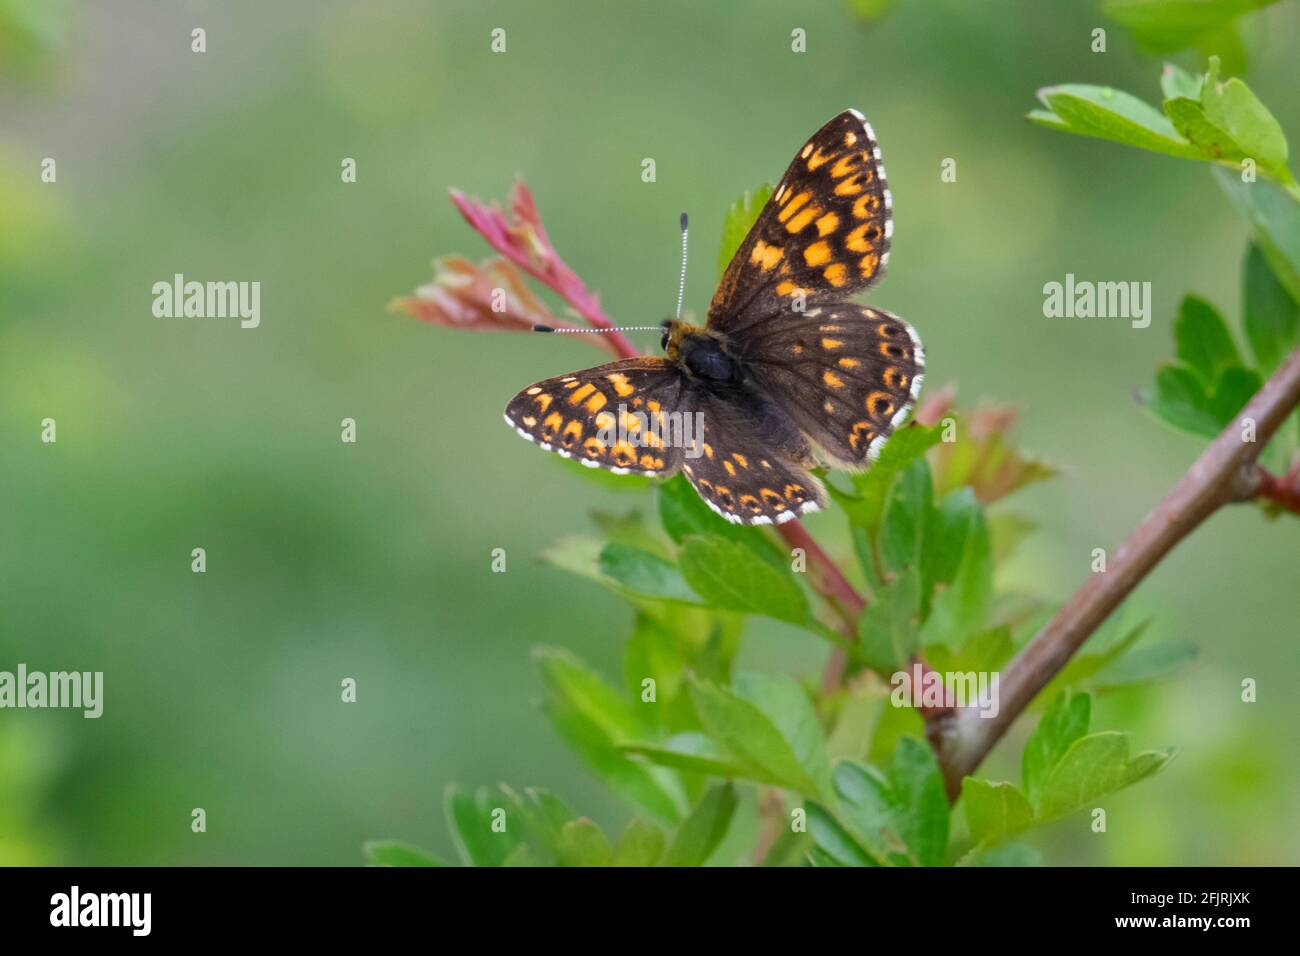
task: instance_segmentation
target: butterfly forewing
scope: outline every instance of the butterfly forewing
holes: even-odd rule
[[[727,333],[824,302],[844,300],[862,291],[879,276],[887,260],[892,227],[891,202],[879,149],[871,129],[858,112],[849,109],[830,120],[800,149],[728,267],[709,307],[708,326]]]
[[[747,364],[758,385],[828,457],[844,467],[860,468],[876,457],[883,442],[904,419],[918,396],[924,372],[924,354],[918,337],[906,322],[885,311],[848,303],[812,307],[808,313],[754,327],[745,339]]]
[[[506,407],[505,420],[523,437],[565,457],[572,457],[591,467],[602,467],[620,474],[633,473],[666,476],[676,472],[682,455],[680,442],[674,442],[673,424],[684,413],[685,379],[678,365],[664,358],[641,357],[614,362],[541,381],[519,392]]]

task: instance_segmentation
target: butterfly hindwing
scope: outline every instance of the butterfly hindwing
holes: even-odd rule
[[[847,468],[861,468],[876,457],[882,444],[907,415],[919,393],[924,371],[924,353],[918,337],[905,321],[885,311],[847,302],[811,308],[808,313],[757,326],[746,336],[746,356],[751,373],[758,385],[832,461]]]
[[[891,201],[875,135],[860,113],[850,109],[834,117],[812,136],[795,157],[729,265],[709,306],[708,325],[725,333],[740,330],[757,322],[824,302],[844,300],[864,290],[880,275],[887,260],[892,227]]]
[[[505,410],[505,420],[523,437],[565,457],[571,457],[591,467],[602,467],[619,474],[634,473],[668,477],[678,469],[682,455],[680,444],[673,441],[669,415],[685,412],[686,382],[679,367],[665,358],[640,357],[614,362],[537,382],[515,396]]]
[[[713,394],[700,397],[702,445],[690,448],[681,463],[682,471],[711,509],[732,523],[753,524],[782,523],[826,505],[825,487],[805,467],[811,463],[808,444],[786,417],[755,396],[722,398]]]

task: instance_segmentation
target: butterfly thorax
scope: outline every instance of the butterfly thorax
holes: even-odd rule
[[[736,383],[741,377],[741,368],[737,360],[730,355],[724,337],[705,329],[675,321],[668,326],[665,348],[668,358],[677,362],[686,369],[692,377],[715,383]]]

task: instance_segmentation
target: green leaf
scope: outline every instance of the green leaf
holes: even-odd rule
[[[1129,30],[1137,43],[1149,52],[1160,54],[1170,53],[1196,46],[1228,27],[1236,18],[1278,0],[1104,0],[1102,12]]]
[[[1177,356],[1186,366],[1199,375],[1203,383],[1211,387],[1216,383],[1223,370],[1230,366],[1240,364],[1240,357],[1232,337],[1221,315],[1210,303],[1194,295],[1188,295],[1183,300],[1174,328]]]
[[[1024,788],[1032,805],[1038,805],[1048,779],[1063,756],[1073,744],[1088,732],[1091,713],[1091,698],[1086,694],[1076,694],[1066,691],[1056,697],[1048,707],[1036,728],[1027,741],[1022,755],[1022,771]]]
[[[928,747],[911,737],[898,741],[889,777],[870,765],[847,761],[838,764],[833,774],[836,791],[840,799],[838,816],[847,830],[877,861],[895,865],[938,865],[947,846],[948,808],[941,777],[931,751],[927,765],[923,751],[929,751]]]
[[[926,644],[946,644],[954,647],[958,641],[983,629],[993,592],[993,559],[988,530],[981,509],[974,508],[965,512],[968,522],[959,564],[949,585],[937,589],[932,600],[931,610],[921,630],[921,643]]]
[[[743,766],[746,777],[761,782],[771,783],[811,795],[817,795],[818,787],[813,774],[803,766],[794,748],[774,722],[757,707],[728,690],[706,682],[699,682],[691,686],[690,696],[701,724],[710,736],[732,754],[735,762]]]
[[[879,528],[884,513],[886,500],[897,475],[923,456],[927,450],[937,444],[942,436],[942,425],[928,427],[912,422],[897,431],[886,441],[875,464],[866,471],[852,476],[854,492],[850,493],[831,486],[831,494],[844,509],[854,524],[873,533]]]
[[[734,785],[729,782],[713,786],[706,792],[680,826],[668,850],[664,861],[667,866],[682,867],[701,866],[718,847],[730,826],[738,801]]]
[[[601,573],[612,579],[628,591],[641,596],[688,603],[700,603],[700,597],[687,583],[680,570],[670,562],[646,551],[616,543],[608,543],[600,551],[599,564]]]
[[[786,553],[758,527],[734,524],[725,520],[711,510],[683,475],[679,474],[660,484],[658,491],[659,513],[664,528],[673,541],[679,544],[689,535],[714,535],[741,543],[773,565],[779,567],[785,566],[788,559]]]
[[[905,668],[918,644],[918,618],[920,610],[919,574],[910,568],[896,576],[890,583],[877,590],[875,600],[865,608],[858,622],[858,637],[863,662],[874,669],[884,672],[891,672]]]
[[[951,491],[927,516],[921,567],[923,577],[922,592],[929,596],[937,583],[951,583],[957,575],[965,552],[972,535],[977,533],[981,518],[981,510],[972,488],[962,487]]]
[[[626,867],[648,867],[655,866],[662,855],[665,842],[664,835],[660,829],[652,824],[639,818],[634,818],[621,835],[614,853],[614,865]]]
[[[921,573],[926,529],[930,522],[933,509],[933,483],[928,463],[922,458],[918,458],[901,475],[889,494],[880,531],[880,548],[885,568],[896,571],[912,568]]]
[[[731,690],[741,699],[753,705],[771,722],[790,746],[797,760],[813,782],[817,794],[830,792],[830,766],[826,755],[824,735],[811,699],[800,684],[789,676],[750,672],[737,675]]]
[[[379,866],[410,867],[440,867],[448,865],[432,853],[404,842],[403,841],[371,841],[363,845],[368,864]]]
[[[1195,658],[1199,652],[1193,644],[1179,641],[1170,641],[1139,648],[1121,656],[1108,666],[1100,669],[1087,685],[1096,688],[1110,688],[1155,680],[1166,676]]]
[[[1287,169],[1288,148],[1284,133],[1277,121],[1240,78],[1232,78],[1220,84],[1217,79],[1219,65],[1217,58],[1211,56],[1209,69],[1203,86],[1201,102],[1207,119],[1217,127],[1226,131],[1239,146],[1244,155],[1255,159],[1260,167],[1267,170],[1284,182],[1292,180]]]
[[[603,831],[592,821],[584,817],[570,821],[561,828],[557,850],[557,859],[561,866],[570,867],[602,867],[611,865],[613,858],[613,849]]]
[[[731,755],[720,750],[714,740],[706,735],[695,731],[689,731],[677,734],[660,744],[628,744],[621,749],[626,753],[640,756],[659,765],[685,771],[724,777],[746,777],[747,768],[744,764],[737,762]]]
[[[713,535],[687,537],[679,555],[679,565],[687,583],[712,606],[744,613],[761,614],[800,625],[810,622],[810,612],[806,596],[791,572],[783,566],[778,569],[760,558],[744,545]]]
[[[454,785],[449,785],[444,796],[444,807],[451,835],[463,860],[467,865],[477,867],[499,867],[515,848],[521,837],[519,825],[512,827],[508,811],[500,794],[494,794],[485,788],[471,794]],[[504,831],[494,829],[494,813],[498,810],[506,810]]]
[[[624,699],[598,675],[567,651],[541,647],[533,652],[540,665],[544,690],[543,707],[559,734],[606,784],[621,795],[666,821],[675,822],[680,818],[684,797],[680,782],[672,771],[633,760],[621,750],[623,745],[639,741],[650,723],[635,708],[645,706]]]
[[[1146,103],[1130,94],[1107,87],[1073,84],[1040,88],[1037,96],[1050,112],[1050,117],[1035,113],[1030,113],[1030,120],[1060,129],[1062,123],[1071,133],[1108,140],[1168,155],[1185,158],[1198,158],[1202,152],[1180,135],[1168,118]]]
[[[1075,741],[1064,754],[1043,785],[1035,803],[1038,817],[1042,822],[1059,818],[1086,806],[1099,797],[1127,786],[1155,773],[1168,762],[1173,752],[1146,751],[1130,758],[1129,735],[1117,732],[1101,732]]]
[[[1213,406],[1211,396],[1207,394],[1205,384],[1192,372],[1184,366],[1166,363],[1157,369],[1154,390],[1142,393],[1143,406],[1157,418],[1176,428],[1206,437],[1216,437],[1222,428]]]
[[[827,808],[815,802],[809,802],[806,807],[809,834],[817,845],[814,849],[824,855],[825,860],[813,857],[817,865],[826,865],[826,859],[835,865],[853,867],[874,867],[880,864],[845,828]]]
[[[1270,267],[1259,246],[1253,243],[1248,248],[1243,265],[1243,300],[1242,309],[1246,337],[1257,360],[1259,371],[1266,376],[1272,373],[1289,353],[1300,344],[1300,302],[1290,294]]]
[[[1166,100],[1178,98],[1184,98],[1199,103],[1203,76],[1190,74],[1175,64],[1167,63],[1163,66],[1161,78],[1161,88]]]
[[[995,782],[973,777],[965,777],[962,788],[962,800],[972,839],[978,845],[991,846],[1002,842],[1033,825],[1034,813],[1028,799],[1020,789],[1010,782]]]
[[[979,848],[967,856],[964,865],[982,867],[1036,867],[1044,865],[1041,853],[1035,848],[1026,844],[1012,842],[995,847]]]
[[[1238,212],[1251,224],[1254,241],[1277,279],[1295,301],[1300,302],[1300,193],[1288,192],[1269,181],[1243,182],[1239,173],[1223,168],[1215,168],[1214,175]]]
[[[899,832],[922,866],[938,866],[944,864],[949,832],[950,812],[942,775],[932,748],[925,743],[912,738],[903,738],[894,752],[890,775],[896,802],[902,809],[899,819]]]
[[[724,220],[718,259],[718,276],[722,275],[742,243],[762,209],[774,191],[770,184],[762,184],[752,194],[747,191],[731,205]]]

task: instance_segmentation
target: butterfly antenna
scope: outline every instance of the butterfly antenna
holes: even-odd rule
[[[677,303],[675,317],[680,320],[683,306],[688,254],[688,217],[686,212],[681,212],[680,222],[682,249],[681,266]]]
[[[605,334],[615,332],[640,331],[661,331],[663,326],[599,327],[592,328],[556,327],[538,323],[532,326],[533,332],[576,334]],[[682,240],[682,259],[676,313],[676,317],[680,319],[683,304],[688,253],[688,217],[684,211],[680,217],[680,224]]]

